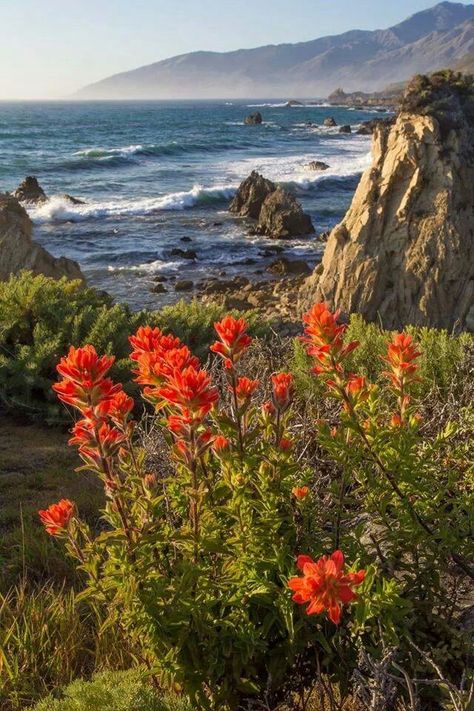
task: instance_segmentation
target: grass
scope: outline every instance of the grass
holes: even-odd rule
[[[103,493],[93,476],[74,471],[80,462],[75,450],[67,445],[68,435],[63,431],[39,426],[0,416],[0,497],[2,504],[0,511],[0,592],[4,592],[24,577],[31,583],[42,584],[56,580],[61,586],[65,579],[71,582],[75,576],[74,569],[64,554],[63,546],[45,535],[38,519],[37,511],[62,498],[69,498],[75,501],[88,520],[95,520],[103,499]]]

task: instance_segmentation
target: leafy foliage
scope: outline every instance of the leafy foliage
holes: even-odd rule
[[[156,692],[150,684],[144,681],[139,671],[129,671],[125,672],[108,672],[95,675],[91,681],[76,680],[57,695],[49,697],[40,702],[34,707],[34,711],[191,711],[191,707],[185,701],[175,697],[167,696],[163,697]]]

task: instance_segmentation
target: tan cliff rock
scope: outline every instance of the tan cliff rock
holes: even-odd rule
[[[58,279],[64,276],[70,279],[80,279],[84,281],[84,277],[77,262],[63,257],[55,258],[32,239],[32,223],[25,210],[14,197],[6,194],[0,194],[0,280],[6,280],[11,274],[15,274],[24,269]]]
[[[385,328],[400,328],[407,324],[426,325],[441,328],[474,330],[474,123],[472,119],[472,102],[469,96],[469,106],[439,114],[426,101],[422,109],[401,112],[393,126],[380,125],[374,130],[372,166],[364,173],[345,218],[330,234],[322,262],[300,290],[300,307],[305,308],[316,301],[323,300],[347,313],[358,312],[368,320],[379,321]],[[434,105],[438,105],[438,93]]]

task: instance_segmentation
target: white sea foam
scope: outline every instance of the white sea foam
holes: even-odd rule
[[[371,155],[368,149],[369,142],[365,137],[355,136],[345,140],[343,145],[339,146],[339,153],[330,153],[330,146],[316,145],[311,153],[282,157],[275,156],[244,159],[226,166],[234,174],[246,177],[252,170],[256,170],[273,181],[290,184],[295,184],[304,189],[309,188],[320,181],[330,177],[342,179],[360,174],[370,165]],[[317,172],[311,171],[307,167],[310,162],[316,160],[321,160],[328,163],[330,167],[327,171]]]
[[[47,202],[35,208],[29,208],[30,215],[34,223],[41,224],[55,222],[78,222],[101,217],[142,216],[162,211],[175,211],[189,209],[200,203],[223,199],[230,199],[235,193],[237,186],[223,185],[206,188],[200,185],[195,185],[191,190],[173,193],[153,198],[143,198],[132,200],[93,202],[82,205],[74,205],[62,196],[54,196]]]
[[[181,262],[175,262],[157,259],[151,262],[148,262],[137,265],[131,265],[117,266],[109,265],[106,269],[110,272],[123,272],[134,271],[152,274],[163,271],[171,271],[179,269],[182,264]]]
[[[140,144],[126,146],[117,148],[106,149],[104,148],[90,148],[78,151],[72,154],[81,157],[90,158],[105,159],[115,157],[127,157],[142,153],[146,148]]]

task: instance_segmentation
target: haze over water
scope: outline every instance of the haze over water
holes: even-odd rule
[[[338,124],[351,124],[354,129],[361,121],[374,118],[374,112],[312,106],[285,108],[281,102],[218,102],[103,102],[59,103],[0,103],[0,190],[11,192],[26,175],[35,175],[49,196],[57,196],[43,206],[27,209],[35,225],[34,237],[55,256],[63,255],[78,260],[89,283],[105,290],[135,308],[160,305],[177,299],[172,285],[166,294],[149,293],[156,277],[173,275],[196,282],[206,277],[241,273],[255,279],[272,258],[262,256],[263,250],[274,242],[265,237],[248,236],[248,224],[227,214],[227,206],[240,182],[254,169],[292,189],[310,214],[317,232],[323,232],[336,225],[348,207],[362,170],[369,164],[370,137],[339,134],[338,128],[329,129],[321,126],[325,117],[333,115]],[[287,256],[306,259],[312,266],[320,259],[322,246],[313,237],[281,242]],[[243,117],[255,110],[263,112],[264,126],[243,126]],[[198,259],[192,261],[171,256],[172,248],[195,249]],[[312,160],[323,160],[331,166],[324,174],[310,171],[304,166]],[[59,196],[66,192],[87,202],[75,207]]]

